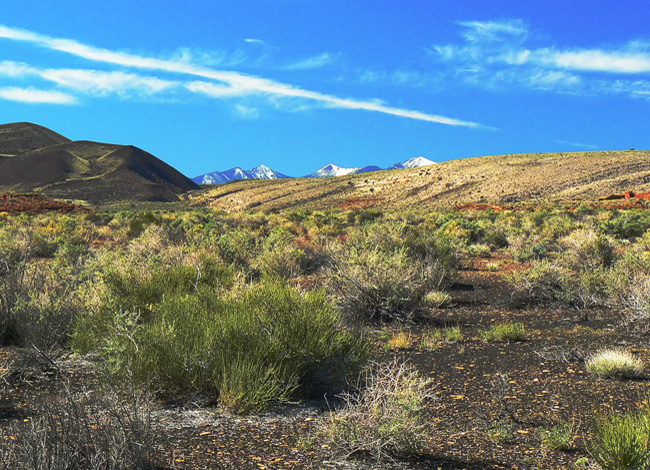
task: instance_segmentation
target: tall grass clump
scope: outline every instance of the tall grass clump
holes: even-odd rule
[[[523,324],[518,322],[507,322],[493,325],[488,329],[481,331],[482,338],[486,341],[503,341],[507,342],[514,341],[523,341],[525,338],[525,328]]]
[[[601,350],[586,358],[585,365],[588,371],[600,377],[611,378],[635,378],[641,376],[644,366],[643,361],[624,350],[616,349]]]
[[[605,470],[647,469],[650,461],[650,415],[647,409],[634,413],[628,413],[621,415],[611,415],[607,417],[597,417],[594,423],[594,434],[592,442],[588,449],[595,461]]]
[[[379,460],[392,456],[418,454],[427,442],[427,423],[425,409],[428,402],[433,400],[432,381],[421,377],[413,367],[401,363],[393,362],[388,364],[376,365],[366,370],[358,391],[348,392],[342,395],[343,407],[331,413],[329,419],[321,426],[321,432],[333,445],[338,451],[348,456],[355,454],[367,454]]]
[[[112,373],[118,375],[130,370],[137,381],[158,388],[204,393],[215,398],[224,408],[237,413],[252,413],[299,396],[316,394],[339,387],[348,375],[359,368],[365,357],[366,346],[364,340],[343,328],[340,315],[321,291],[302,293],[281,282],[266,282],[220,294],[208,288],[198,288],[195,292],[171,291],[144,317],[134,313],[114,314],[101,341],[94,343]],[[100,331],[90,318],[86,323],[80,323],[77,333],[78,345],[94,344],[83,339]]]

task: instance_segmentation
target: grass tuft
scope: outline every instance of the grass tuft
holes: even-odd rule
[[[516,341],[523,341],[525,338],[525,328],[523,324],[518,322],[507,322],[496,325],[492,325],[489,329],[483,330],[480,333],[484,341],[503,341],[507,342]]]
[[[592,355],[585,360],[585,365],[588,371],[600,377],[607,378],[635,378],[641,376],[644,366],[643,361],[625,350],[615,349],[601,350]]]

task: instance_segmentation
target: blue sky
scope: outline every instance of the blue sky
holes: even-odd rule
[[[463,157],[515,153],[650,148],[650,33],[647,3],[633,0],[586,2],[579,0],[548,1],[382,0],[114,0],[106,3],[81,0],[22,0],[0,10],[0,123],[31,120],[72,138],[138,145],[190,176],[238,166],[248,169],[263,163],[288,175],[301,176],[332,162],[342,166],[388,165],[420,155],[438,162]]]

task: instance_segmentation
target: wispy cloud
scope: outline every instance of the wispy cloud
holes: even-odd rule
[[[573,147],[586,149],[595,150],[599,148],[597,145],[587,144],[583,143],[575,142],[560,140],[556,140],[556,144],[557,143],[564,145],[572,146]]]
[[[337,60],[338,56],[337,54],[332,54],[325,52],[294,63],[283,68],[290,70],[306,70],[310,69],[319,68],[331,64]]]
[[[62,87],[70,89],[86,94],[95,95],[93,94],[104,95],[114,93],[124,95],[134,91],[146,95],[153,95],[169,89],[179,85],[177,81],[162,80],[155,77],[144,77],[139,75],[117,71],[108,72],[93,70],[65,69],[47,69],[38,74],[43,78],[53,82]]]
[[[16,41],[27,42],[48,49],[65,53],[91,61],[120,67],[177,74],[199,78],[186,85],[186,90],[221,99],[254,96],[270,98],[275,100],[284,98],[305,100],[326,107],[346,109],[363,110],[424,121],[456,126],[480,127],[478,123],[412,110],[388,106],[377,102],[340,97],[320,92],[305,89],[270,79],[197,65],[185,59],[179,60],[160,59],[95,47],[73,40],[55,38],[24,30],[12,28],[0,25],[0,38]]]
[[[438,61],[448,65],[448,76],[476,86],[507,89],[513,86],[580,94],[606,94],[619,93],[634,97],[648,97],[644,92],[650,83],[644,76],[650,74],[650,43],[639,41],[631,41],[618,47],[588,48],[582,49],[557,46],[535,47],[531,44],[535,39],[525,22],[518,20],[485,21],[472,21],[458,23],[463,29],[461,35],[464,43],[435,45],[429,51]],[[616,76],[643,76],[633,80]]]
[[[0,99],[11,101],[33,104],[46,104],[69,105],[74,104],[78,101],[74,96],[57,91],[47,90],[42,90],[31,88],[5,87],[0,89]]]

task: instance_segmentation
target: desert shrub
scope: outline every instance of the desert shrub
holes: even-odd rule
[[[252,255],[256,248],[256,240],[252,233],[242,228],[237,228],[239,229],[227,231],[218,238],[217,245],[221,258],[228,264],[235,265],[244,268],[248,267],[251,261]]]
[[[507,322],[493,325],[491,327],[480,332],[482,338],[486,341],[504,341],[508,342],[513,341],[521,341],[525,339],[525,328],[523,324],[518,322]]]
[[[428,401],[433,400],[432,381],[421,378],[415,369],[404,364],[395,362],[382,365],[375,365],[367,370],[359,386],[360,390],[345,393],[341,397],[343,404],[342,408],[332,413],[319,430],[323,436],[330,441],[335,449],[347,456],[358,453],[368,454],[379,461],[391,456],[418,454],[427,440],[425,410]]]
[[[595,419],[593,440],[588,448],[590,454],[597,463],[605,470],[646,469],[650,458],[650,415],[647,409],[634,413],[628,413],[621,415],[611,415],[607,417],[599,417]]]
[[[239,413],[255,412],[299,394],[313,394],[336,387],[361,364],[365,356],[365,340],[343,329],[340,316],[322,292],[301,293],[282,283],[266,283],[246,288],[231,295],[216,295],[214,290],[202,288],[191,294],[179,292],[168,295],[155,307],[152,315],[144,319],[136,315],[115,315],[96,347],[117,376],[129,369],[138,381],[153,387],[201,392],[215,397],[224,408]],[[80,325],[82,338],[99,329],[91,321]]]
[[[486,228],[483,237],[483,241],[490,246],[498,249],[508,247],[508,234],[504,228],[496,224],[492,224]]]
[[[137,312],[148,314],[154,306],[161,302],[166,295],[175,294],[183,295],[191,293],[201,286],[208,287],[216,290],[220,288],[225,289],[232,287],[234,280],[234,274],[231,268],[214,259],[206,258],[194,267],[182,264],[170,266],[150,265],[145,267],[127,263],[119,269],[117,265],[106,267],[102,275],[103,281],[107,288],[109,297],[107,301],[111,307],[119,310]]]
[[[438,230],[438,234],[446,237],[466,243],[474,242],[478,241],[483,234],[483,228],[476,222],[466,218],[458,217],[445,222]]]
[[[543,259],[551,249],[551,245],[550,240],[534,236],[528,236],[521,234],[513,235],[507,237],[508,245],[508,250],[516,261],[523,262],[533,259]]]
[[[350,322],[355,323],[386,321],[409,321],[414,319],[424,304],[425,295],[434,290],[439,290],[446,278],[447,274],[442,266],[434,259],[430,257],[422,259],[409,257],[406,247],[398,247],[388,250],[383,249],[379,246],[367,247],[348,245],[342,251],[332,254],[330,268],[332,290],[340,307]]]
[[[128,217],[128,227],[125,235],[130,238],[135,238],[142,234],[149,225],[156,224],[160,225],[162,219],[160,215],[150,211],[146,211],[133,215],[132,217]]]
[[[650,227],[650,217],[642,211],[624,211],[614,215],[614,216],[600,225],[601,230],[605,233],[621,239],[629,239],[642,236]]]
[[[374,222],[383,217],[383,211],[378,209],[360,209],[358,210],[350,211],[347,215],[347,220],[349,225],[362,225],[366,223]]]
[[[262,242],[260,252],[252,263],[253,268],[259,270],[263,276],[289,279],[299,275],[311,273],[326,264],[327,256],[324,251],[314,246],[296,246],[296,236],[285,229],[280,227],[274,227]]]
[[[571,303],[580,308],[586,309],[592,307],[608,305],[611,297],[611,290],[610,281],[612,272],[601,267],[598,267],[591,270],[584,270],[575,274],[573,281],[567,288],[566,297]]]
[[[99,470],[153,469],[152,460],[156,435],[153,429],[146,401],[136,394],[127,399],[106,391],[98,395],[87,392],[69,393],[63,396],[51,398],[42,402],[37,415],[23,423],[16,423],[11,430],[16,439],[4,445],[13,447],[5,455],[7,468],[23,468],[29,470],[88,469]]]
[[[491,249],[490,246],[484,243],[479,243],[475,244],[472,244],[466,247],[467,254],[471,257],[489,257],[491,253]]]
[[[35,253],[29,239],[23,239],[19,237],[11,241],[0,241],[0,341],[4,344],[24,345],[33,344],[38,347],[47,349],[66,346],[71,325],[80,308],[75,292],[77,284],[84,281],[79,272],[65,265],[64,259],[59,262],[51,260],[37,262],[31,259]]]
[[[643,361],[626,351],[618,349],[605,349],[595,353],[585,359],[585,366],[588,371],[600,377],[609,378],[632,378],[639,377],[642,373],[644,366]]]
[[[513,300],[518,303],[550,304],[564,300],[568,280],[566,272],[558,265],[547,260],[542,260],[534,263],[532,267],[504,276],[511,289],[511,295]]]
[[[609,267],[615,258],[613,245],[607,237],[595,231],[581,229],[583,230],[577,230],[560,240],[560,247],[564,249],[569,265],[578,270],[591,270],[603,267]]]
[[[14,313],[15,306],[22,299],[26,293],[26,289],[24,283],[28,267],[28,254],[18,247],[5,244],[0,249],[0,339],[3,344],[16,342],[20,336],[17,328],[21,325]]]

